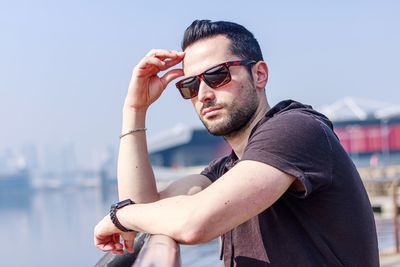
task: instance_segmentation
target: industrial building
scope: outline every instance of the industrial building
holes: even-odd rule
[[[333,121],[336,133],[345,149],[353,159],[356,164],[361,167],[368,166],[375,166],[385,164],[400,164],[400,106],[393,105],[376,101],[346,97],[329,105],[315,109],[326,115],[329,119]],[[230,148],[222,137],[216,137],[209,134],[205,128],[192,128],[180,125],[150,140],[149,145],[150,159],[155,166],[160,166],[177,168],[191,166],[206,165],[212,160],[216,158],[230,153]]]
[[[353,159],[356,164],[360,167],[383,165],[396,165],[400,164],[400,106],[376,101],[347,97],[327,106],[322,107],[318,110],[333,121],[336,133],[345,149]]]

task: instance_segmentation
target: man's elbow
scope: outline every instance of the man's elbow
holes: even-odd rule
[[[209,241],[204,238],[204,234],[198,231],[188,229],[189,230],[184,231],[183,229],[175,238],[176,241],[181,244],[191,245],[203,243]]]
[[[185,244],[190,245],[204,243],[210,241],[216,237],[217,236],[214,236],[210,228],[198,222],[192,220],[188,220],[188,222],[178,229],[177,230],[176,235],[174,239],[178,242],[182,244]]]
[[[182,205],[179,210],[180,210],[177,222],[173,224],[173,236],[170,236],[181,244],[195,244],[204,243],[210,241],[218,236],[218,234],[212,226],[210,226],[210,217],[207,209],[203,209],[203,205],[199,205],[199,201],[192,201],[194,196],[185,196],[182,200]]]

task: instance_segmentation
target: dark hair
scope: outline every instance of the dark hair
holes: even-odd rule
[[[262,53],[259,45],[253,34],[244,27],[236,23],[224,21],[219,21],[213,22],[209,20],[195,20],[185,31],[182,43],[182,50],[184,51],[187,47],[200,40],[220,35],[224,35],[231,40],[231,51],[233,55],[237,55],[243,59],[248,59],[258,61],[263,59]]]

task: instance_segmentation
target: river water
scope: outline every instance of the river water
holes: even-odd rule
[[[67,189],[69,190],[45,191],[39,191],[28,193],[15,193],[11,194],[1,193],[0,198],[0,266],[14,267],[39,266],[43,267],[64,266],[93,266],[104,254],[93,246],[93,227],[108,211],[110,205],[117,200],[117,192],[105,192],[95,189]],[[189,266],[193,267],[202,266],[221,266],[219,259],[219,241],[215,240],[204,245],[188,246],[181,246],[182,262],[184,267]],[[393,246],[392,226],[390,220],[378,220],[377,225],[379,233],[380,248],[387,250]]]
[[[96,223],[107,214],[111,204],[117,200],[117,192],[103,192],[93,189],[70,189],[68,190],[26,192],[7,194],[2,192],[0,196],[0,266],[15,267],[39,266],[43,267],[92,266],[102,257],[103,253],[93,246],[93,228]],[[207,244],[198,246],[181,246],[183,266],[219,266],[218,249],[219,244],[217,240]],[[197,259],[200,265],[196,264]]]

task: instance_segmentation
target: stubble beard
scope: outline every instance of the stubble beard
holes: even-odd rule
[[[228,115],[224,118],[214,122],[208,122],[200,116],[200,119],[210,134],[217,136],[223,136],[226,138],[232,137],[241,133],[253,121],[256,111],[258,107],[258,99],[255,87],[252,87],[248,89],[243,88],[241,89],[247,91],[241,96],[233,101],[228,105],[226,104],[222,105],[227,111]],[[217,106],[221,106],[216,103],[209,103],[207,107]]]

